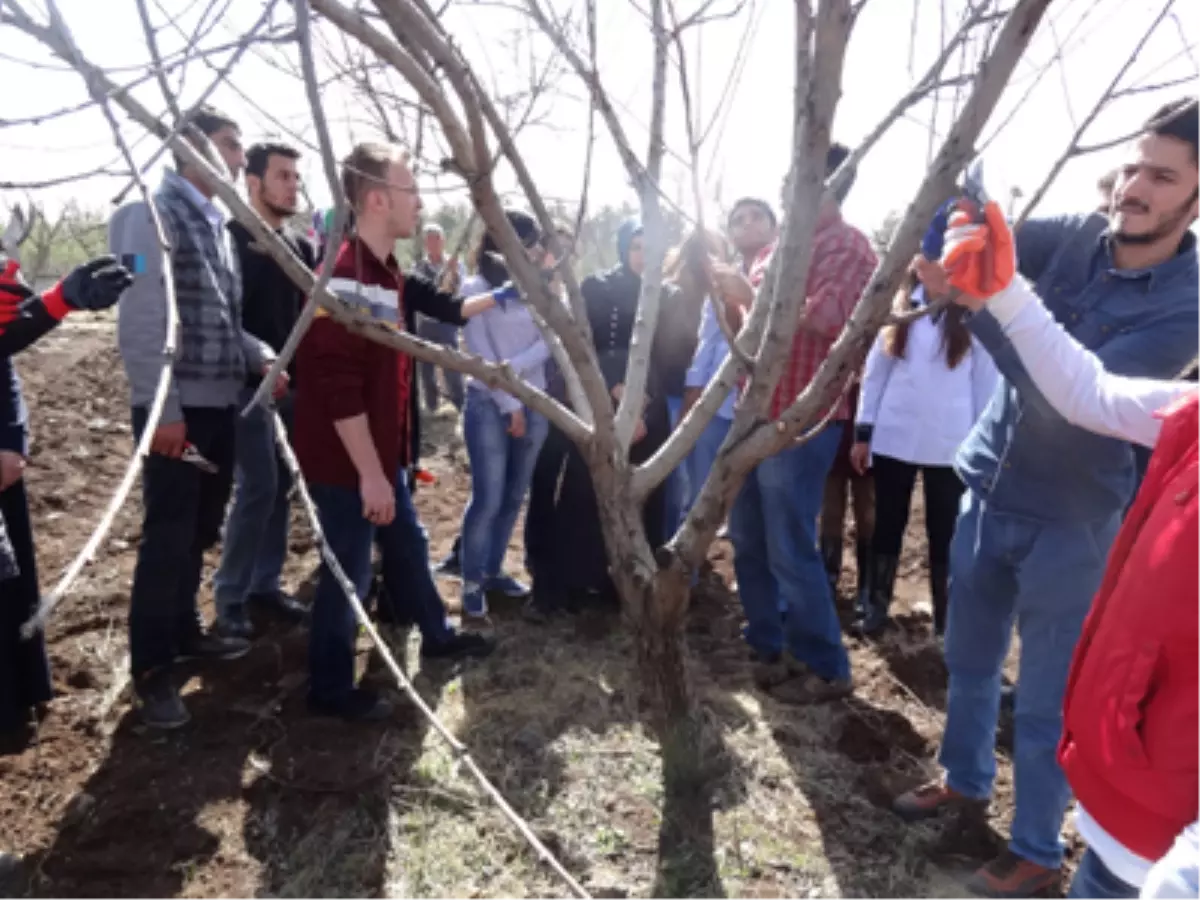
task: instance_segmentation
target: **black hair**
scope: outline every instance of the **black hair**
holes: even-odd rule
[[[831,177],[850,155],[851,150],[841,143],[833,143],[829,148],[826,158],[825,175],[826,179]],[[835,198],[839,205],[843,204],[856,178],[857,170],[852,170],[848,179]]]
[[[269,165],[269,161],[272,156],[280,156],[293,160],[298,160],[301,154],[297,149],[287,144],[278,142],[260,142],[252,145],[246,152],[246,165],[245,174],[261,177],[265,175]]]
[[[740,209],[747,206],[758,208],[762,211],[769,221],[773,229],[777,226],[777,218],[770,204],[760,198],[752,197],[744,197],[737,200],[730,211],[727,224],[731,227],[733,218]]]
[[[1157,110],[1146,122],[1143,127],[1144,133],[1174,138],[1190,145],[1193,164],[1198,163],[1198,131],[1200,131],[1200,117],[1196,98],[1187,97],[1165,105]]]
[[[197,133],[210,138],[222,129],[227,127],[238,129],[239,125],[230,115],[213,106],[206,104],[188,114],[185,121],[184,134],[191,132],[193,137]],[[183,161],[178,155],[174,153],[177,170],[183,168]],[[204,142],[199,142],[201,147]]]
[[[509,274],[500,254],[498,245],[489,231],[485,231],[476,250],[476,266],[480,275],[484,277],[491,287],[499,287],[509,280]],[[524,247],[532,247],[541,241],[541,233],[536,221],[529,214],[516,210],[506,210],[505,215]]]

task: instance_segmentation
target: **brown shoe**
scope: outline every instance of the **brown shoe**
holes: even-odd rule
[[[813,674],[802,677],[790,678],[770,691],[772,696],[781,702],[793,704],[809,704],[827,702],[846,697],[853,693],[853,684],[850,678],[827,680]]]
[[[1022,898],[1035,896],[1060,885],[1060,870],[1044,867],[1025,859],[1007,849],[998,857],[979,869],[967,882],[966,889],[979,896],[997,898]]]
[[[969,798],[948,787],[943,780],[937,780],[922,785],[899,796],[893,802],[893,811],[906,821],[913,822],[935,817],[945,810],[959,808],[981,809],[987,806],[987,801]]]

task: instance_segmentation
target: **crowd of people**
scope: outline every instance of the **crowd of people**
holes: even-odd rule
[[[812,703],[847,697],[855,688],[836,603],[847,501],[853,500],[858,581],[852,631],[870,640],[886,630],[917,476],[923,485],[933,626],[950,672],[940,778],[897,797],[894,812],[911,821],[986,805],[996,774],[995,735],[1013,627],[1021,638],[1014,721],[1015,810],[1008,850],[974,874],[969,889],[987,896],[1028,896],[1053,884],[1063,863],[1062,824],[1073,794],[1087,852],[1072,884],[1072,896],[1195,895],[1197,822],[1197,393],[1184,374],[1197,356],[1197,103],[1186,99],[1155,112],[1109,179],[1100,209],[1025,223],[1014,235],[997,206],[951,197],[933,220],[894,307],[900,319],[880,332],[855,383],[814,436],[763,461],[748,475],[731,510],[727,530],[757,685],[783,703]],[[134,691],[143,722],[167,730],[189,722],[175,668],[180,659],[232,660],[248,652],[264,616],[308,623],[310,710],[356,722],[391,716],[389,700],[355,681],[356,617],[333,570],[323,564],[310,609],[284,590],[292,478],[278,447],[279,426],[294,448],[332,554],[380,623],[420,629],[422,658],[460,660],[489,654],[488,599],[519,598],[533,623],[591,604],[616,604],[588,463],[569,437],[504,390],[430,367],[318,312],[290,365],[268,386],[275,406],[247,408],[299,318],[305,296],[242,223],[230,220],[204,173],[178,157],[152,198],[120,207],[109,224],[110,255],[81,266],[43,296],[28,290],[11,261],[0,281],[0,355],[7,377],[0,408],[0,729],[18,731],[52,697],[43,640],[18,634],[40,599],[23,471],[29,431],[11,358],[75,310],[118,307],[118,344],[129,382],[133,434],[140,439],[160,401],[142,481],[143,524],[130,596],[129,641]],[[406,152],[391,144],[359,143],[344,161],[341,178],[354,223],[339,245],[329,242],[330,215],[316,215],[312,233],[298,228],[300,152],[281,142],[244,147],[237,122],[208,107],[190,117],[190,140],[213,147],[260,217],[346,304],[385,324],[500,364],[568,405],[571,392],[492,235],[485,232],[464,264],[435,225],[422,230],[423,258],[403,273],[395,248],[420,230],[421,196]],[[667,255],[658,328],[629,459],[642,463],[661,447],[720,369],[778,248],[781,225],[769,201],[751,197],[733,204],[723,233],[694,233]],[[801,315],[768,414],[777,418],[817,374],[878,264],[869,239],[840,212],[853,178],[819,204]],[[435,568],[412,495],[420,480],[420,410],[438,410],[443,395],[461,414],[472,485],[453,552]],[[631,219],[616,233],[617,266],[583,278],[582,295],[600,369],[615,408],[622,399],[645,263],[642,227]],[[686,516],[728,435],[743,385],[733,389],[684,461],[644,503],[648,539],[662,545]],[[527,213],[505,212],[528,257],[561,295],[556,254],[574,243],[565,225],[551,239]],[[216,618],[206,627],[197,603],[205,555],[225,535],[213,584]],[[451,624],[434,580],[439,575],[461,578],[461,625]],[[526,584],[503,566],[523,505]],[[177,353],[164,361],[169,284],[178,310]],[[831,175],[849,154],[836,143],[824,163]],[[1154,451],[1140,466],[1133,446]]]

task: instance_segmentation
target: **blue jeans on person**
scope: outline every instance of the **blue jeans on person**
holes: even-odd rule
[[[423,650],[444,642],[454,636],[440,595],[435,584],[429,561],[427,532],[420,521],[403,470],[397,475],[396,500],[396,516],[390,524],[376,529],[375,541],[380,549],[384,596],[391,608],[380,611],[379,620],[396,624],[415,624],[421,633]]]
[[[676,533],[690,507],[692,492],[689,476],[689,454],[667,477],[664,488],[665,524],[668,539]],[[681,417],[683,398],[667,396],[666,400],[668,409],[671,431],[677,427]]]
[[[526,429],[523,437],[515,438],[508,433],[508,424],[495,400],[485,390],[470,388],[468,392],[463,415],[464,437],[471,467],[472,489],[462,520],[461,569],[465,592],[474,586],[486,587],[487,581],[500,575],[508,544],[531,480],[538,454],[548,432],[548,420],[531,410],[525,409]],[[482,608],[468,612],[483,613]]]
[[[726,438],[732,425],[732,420],[715,416],[699,437],[694,447],[684,462],[688,468],[688,479],[689,495],[686,508],[690,510],[698,496],[715,462],[719,449]]]
[[[971,798],[989,797],[996,771],[995,736],[1001,693],[1001,673],[1015,620],[1021,643],[1014,723],[1015,808],[1009,849],[1037,865],[1058,869],[1064,853],[1059,834],[1071,792],[1055,756],[1062,728],[1062,706],[1070,661],[1092,599],[1102,579],[1107,553],[1120,525],[1120,512],[1099,523],[1046,523],[993,510],[971,491],[964,498],[950,554],[951,580],[944,653],[949,675],[946,727],[939,759],[952,789]]]
[[[418,336],[433,343],[454,349],[458,347],[458,326],[431,319],[422,315],[418,317],[417,328]],[[424,407],[429,412],[435,412],[438,408],[440,395],[437,380],[437,374],[439,367],[431,363],[420,361],[418,365],[421,395]],[[464,392],[463,377],[461,373],[450,369],[441,369],[445,383],[447,396],[456,410],[462,410],[464,403]]]
[[[1083,856],[1071,882],[1067,897],[1082,900],[1115,900],[1119,898],[1138,898],[1141,890],[1125,882],[1112,873],[1104,864],[1097,853],[1089,847]]]
[[[273,593],[279,590],[281,572],[286,558],[290,513],[289,494],[292,483],[291,474],[278,452],[273,413],[259,405],[244,416],[239,413],[253,396],[253,389],[247,388],[239,399],[236,426],[236,460],[233,504],[225,524],[221,561],[213,580],[215,606],[218,616],[224,616],[234,607],[244,603],[249,595]],[[291,413],[281,411],[286,427]]]
[[[849,662],[828,580],[817,546],[816,522],[821,508],[825,480],[832,466],[841,440],[842,423],[833,423],[802,445],[790,447],[760,463],[748,476],[731,510],[730,533],[735,552],[735,569],[741,601],[747,622],[744,637],[761,659],[777,657],[786,645],[796,659],[808,665],[815,674],[828,680],[849,678]]]
[[[372,579],[371,550],[377,540],[381,550],[383,574],[390,601],[399,608],[389,610],[391,620],[415,622],[421,633],[424,648],[447,640],[452,634],[428,564],[426,536],[409,493],[403,469],[397,474],[395,493],[395,516],[391,524],[378,528],[362,516],[362,501],[358,489],[317,484],[309,485],[325,539],[361,599],[366,598]],[[354,686],[354,645],[357,629],[354,612],[338,582],[323,561],[311,615],[309,652],[310,692],[316,698],[334,703],[346,696]]]
[[[355,614],[338,581],[323,560],[311,613],[309,644],[310,697],[334,704],[345,698],[354,687],[355,638],[357,631]],[[310,483],[309,488],[327,544],[361,599],[366,597],[372,578],[371,558],[375,526],[363,517],[363,505],[358,489]]]

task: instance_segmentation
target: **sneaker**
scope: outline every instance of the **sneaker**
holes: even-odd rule
[[[246,602],[288,621],[298,623],[308,621],[310,609],[293,596],[281,590],[249,594]]]
[[[350,722],[369,722],[380,721],[391,717],[393,713],[393,705],[374,691],[366,688],[356,687],[343,696],[333,700],[322,699],[309,695],[307,703],[309,711],[317,715],[335,717]]]
[[[218,614],[212,630],[215,635],[224,638],[234,638],[250,641],[254,636],[254,626],[248,615],[244,605],[238,604],[229,608],[223,613]]]
[[[197,660],[233,660],[245,656],[251,648],[251,643],[244,638],[223,636],[214,632],[198,634],[183,644],[176,658],[178,661]]]
[[[893,811],[906,821],[913,822],[938,816],[943,810],[969,808],[982,810],[987,804],[986,800],[969,798],[948,787],[943,780],[936,780],[917,787],[897,797],[893,802]]]
[[[421,657],[427,660],[444,660],[451,661],[472,658],[482,658],[491,654],[495,648],[494,642],[481,635],[468,632],[452,632],[449,638],[439,643],[433,644],[422,642]]]
[[[143,723],[149,727],[162,730],[170,730],[185,726],[190,720],[190,716],[177,690],[168,677],[165,673],[148,675],[135,686],[135,698]]]
[[[976,871],[966,884],[967,889],[978,896],[998,898],[1020,898],[1036,896],[1060,884],[1060,870],[1043,867],[1026,859],[1006,849],[1001,855]]]
[[[804,704],[828,702],[850,696],[853,692],[853,683],[850,678],[840,679],[826,679],[814,674],[800,677],[791,677],[770,692],[775,699],[785,703]]]
[[[518,580],[506,574],[493,576],[485,580],[484,587],[485,592],[501,594],[510,599],[524,599],[530,595],[530,588]]]

